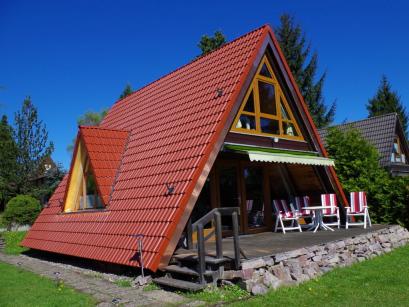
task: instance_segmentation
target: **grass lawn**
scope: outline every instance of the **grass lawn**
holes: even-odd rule
[[[269,292],[267,295],[253,298],[232,304],[235,306],[309,306],[313,305],[322,306],[409,306],[409,246],[407,246],[396,250],[389,254],[384,255],[365,262],[359,263],[347,268],[340,268],[330,272],[319,278],[294,287],[282,288],[276,291]]]
[[[0,262],[0,306],[86,306],[95,306],[96,302],[91,296],[78,292],[73,289],[51,280],[23,270],[11,265]]]
[[[0,233],[0,235],[4,238],[5,242],[5,247],[4,251],[7,255],[8,254],[16,255],[28,250],[27,248],[19,246],[19,244],[23,239],[26,233],[26,231],[5,231],[7,232]]]

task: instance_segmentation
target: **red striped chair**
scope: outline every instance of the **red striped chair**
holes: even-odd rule
[[[323,209],[322,214],[324,219],[325,217],[333,219],[336,218],[336,222],[325,222],[325,225],[330,226],[336,226],[340,229],[340,220],[339,209],[337,205],[337,199],[335,194],[322,194],[321,197],[321,205],[328,208]]]
[[[358,192],[350,192],[350,207],[346,207],[346,230],[351,225],[364,225],[365,230],[367,226],[371,227],[371,220],[369,214],[367,203],[366,193],[362,191]],[[363,222],[352,222],[352,217],[356,217],[361,215],[363,218]]]
[[[308,210],[302,208],[309,207],[310,205],[310,200],[309,196],[298,196],[294,197],[295,210],[299,212],[301,217],[305,219],[310,219],[310,222],[312,222],[314,211]],[[309,223],[304,225],[300,226],[302,227],[310,227]]]
[[[292,208],[290,205],[288,205],[286,200],[280,199],[282,200],[273,200],[273,205],[275,216],[276,214],[275,232],[280,229],[282,230],[285,235],[286,230],[300,230],[298,231],[303,232],[299,223],[300,213]],[[284,222],[288,222],[288,221],[292,222],[290,226],[285,226]]]

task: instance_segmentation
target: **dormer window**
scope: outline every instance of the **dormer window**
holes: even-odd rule
[[[82,141],[78,142],[77,150],[73,167],[71,174],[70,182],[64,212],[72,212],[90,209],[99,209],[104,208],[103,201],[99,195],[95,178],[88,154]]]
[[[301,133],[292,113],[284,94],[275,76],[266,56],[264,56],[256,75],[249,89],[231,130],[237,132],[268,136],[280,137],[290,139],[303,140]]]
[[[392,153],[391,156],[391,162],[398,163],[406,163],[406,159],[405,155],[402,151],[402,149],[399,137],[397,136],[395,136]]]

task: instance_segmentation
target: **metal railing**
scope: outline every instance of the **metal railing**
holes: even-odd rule
[[[215,233],[216,253],[216,259],[223,260],[222,223],[222,216],[231,216],[232,220],[233,241],[234,247],[234,263],[237,270],[240,268],[240,257],[239,234],[239,225],[238,221],[239,209],[238,207],[225,207],[223,208],[215,208],[194,223],[189,220],[187,227],[187,244],[189,249],[193,249],[193,242],[192,235],[194,231],[197,231],[198,268],[199,278],[201,283],[205,282],[204,276],[206,269],[206,259],[205,242],[214,234],[212,233],[205,237],[204,230],[205,225],[213,221],[215,226],[214,235]]]

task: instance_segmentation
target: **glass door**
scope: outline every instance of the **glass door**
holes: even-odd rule
[[[237,166],[233,165],[227,166],[221,166],[219,169],[219,197],[220,207],[240,207],[240,201],[237,176],[238,170]],[[222,224],[223,230],[232,230],[232,221],[231,216],[222,217]]]
[[[249,166],[243,168],[243,175],[245,190],[246,200],[245,204],[245,208],[247,223],[247,228],[252,229],[259,228],[265,226],[265,220],[264,222],[265,214],[264,194],[263,183],[263,168],[256,166]]]

